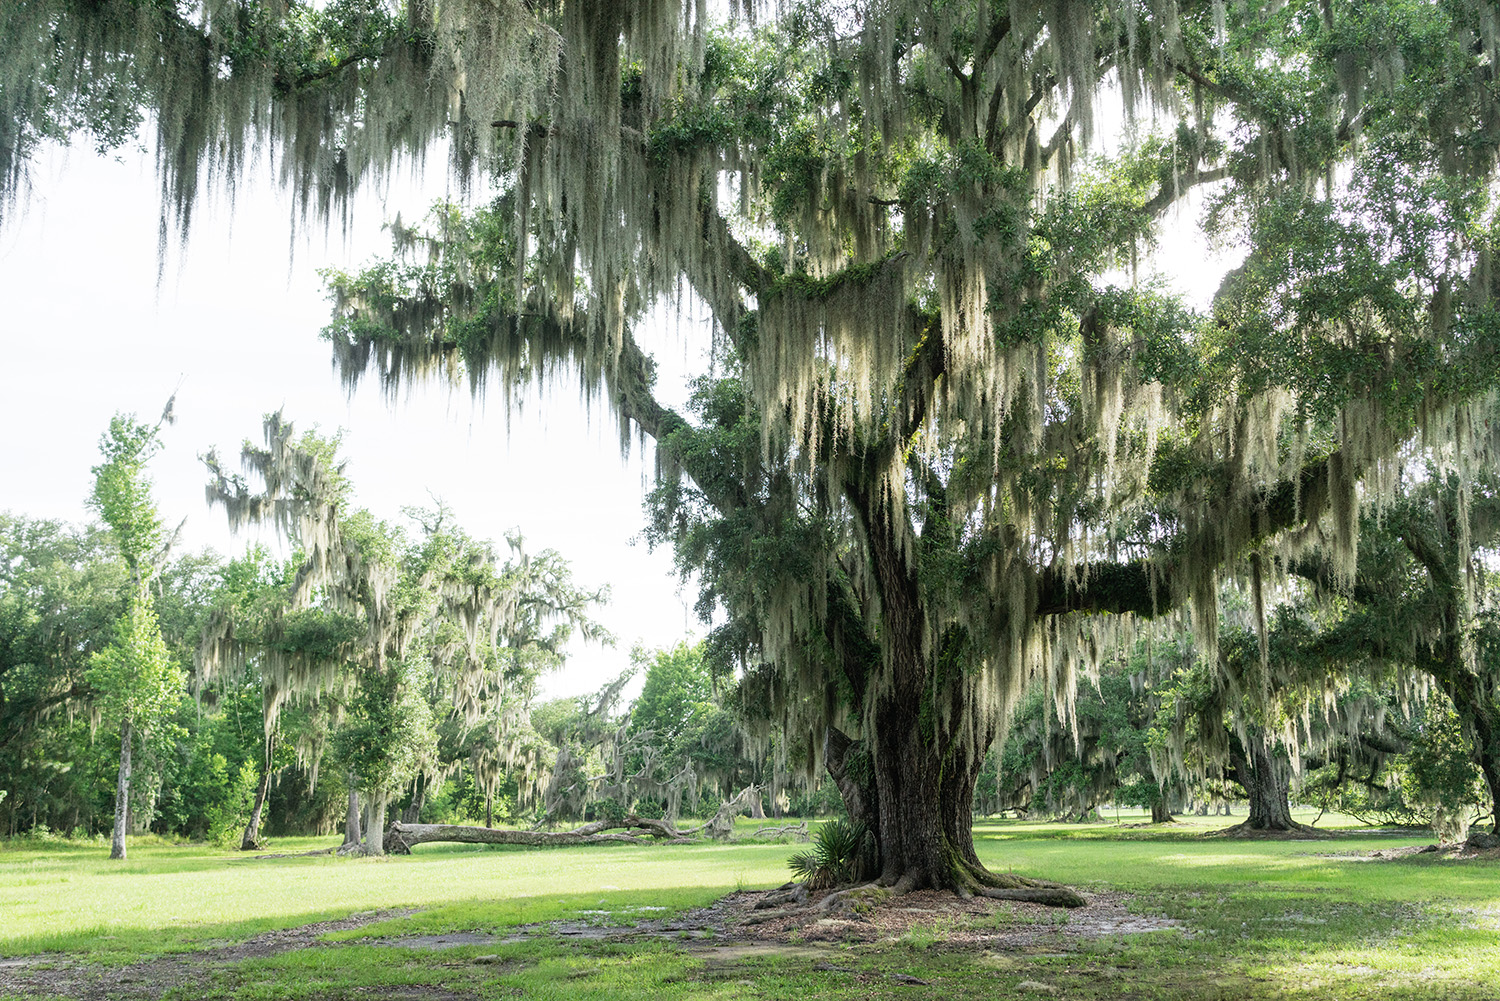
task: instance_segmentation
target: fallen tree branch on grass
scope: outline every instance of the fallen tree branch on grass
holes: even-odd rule
[[[436,842],[533,846],[563,846],[616,843],[642,844],[657,841],[668,843],[692,843],[697,840],[677,831],[668,821],[628,816],[622,819],[596,821],[571,831],[557,832],[514,830],[461,825],[392,823],[386,830],[384,845],[387,854],[409,854],[411,847],[418,844]],[[641,831],[645,834],[613,833],[617,831]]]
[[[336,847],[293,853],[271,853],[252,856],[253,859],[268,859],[291,858],[309,857],[323,855],[331,855],[336,853]]]
[[[798,824],[792,824],[776,827],[763,827],[753,831],[751,837],[772,837],[796,836],[806,842],[809,838],[808,822],[804,821]]]
[[[718,840],[725,840],[733,836],[735,818],[742,813],[751,813],[753,809],[752,804],[759,801],[762,787],[752,784],[743,789],[733,798],[722,802],[715,815],[703,824],[682,833],[689,834],[707,831],[710,836]]]

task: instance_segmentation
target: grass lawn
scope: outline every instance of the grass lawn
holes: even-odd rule
[[[765,889],[784,882],[793,845],[753,843],[529,849],[426,845],[409,857],[255,859],[198,846],[137,842],[125,864],[108,861],[106,845],[60,841],[0,843],[0,956],[37,959],[0,961],[0,997],[38,996],[38,977],[51,975],[49,996],[292,999],[404,998],[419,1001],[470,998],[986,998],[1022,996],[1098,999],[1197,998],[1495,998],[1500,995],[1500,863],[1421,854],[1371,862],[1368,853],[1432,840],[1349,830],[1330,841],[1233,841],[1210,836],[1211,828],[1239,818],[1151,827],[1126,814],[1123,826],[984,822],[976,827],[977,850],[990,867],[1052,878],[1090,892],[1125,893],[1131,911],[1180,921],[1171,930],[1086,937],[1067,934],[1068,912],[1023,913],[999,901],[988,917],[942,915],[884,942],[725,945],[735,933],[602,939],[553,931],[513,936],[516,926],[565,920],[587,925],[641,922],[706,905],[736,889]],[[958,933],[1026,926],[1043,926],[1032,942],[957,946]],[[457,932],[482,933],[422,949],[397,946],[398,938]],[[291,930],[371,911],[389,912],[319,935]],[[328,839],[282,839],[274,850],[288,852],[326,846]],[[282,944],[258,953],[233,946],[253,937]]]

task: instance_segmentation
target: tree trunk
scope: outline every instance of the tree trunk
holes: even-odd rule
[[[1246,791],[1250,803],[1246,821],[1225,830],[1224,834],[1292,833],[1316,835],[1322,833],[1291,818],[1289,799],[1290,765],[1274,749],[1264,735],[1256,734],[1250,738],[1248,751],[1237,740],[1231,742],[1230,757],[1239,783]]]
[[[921,589],[890,512],[860,485],[846,480],[846,493],[864,528],[880,603],[880,665],[874,669],[885,675],[872,698],[864,698],[866,739],[873,776],[873,799],[851,804],[848,794],[851,782],[839,782],[852,818],[873,814],[879,861],[879,882],[899,893],[922,888],[950,889],[960,894],[1025,900],[1070,907],[1086,903],[1076,892],[1052,883],[988,871],[976,856],[972,835],[974,793],[987,751],[1000,733],[1000,715],[976,704],[978,679],[958,666],[968,661],[968,635],[956,627],[930,646]]]
[[[124,860],[127,856],[126,838],[131,787],[133,727],[128,717],[121,723],[121,748],[111,846],[111,858]]]
[[[257,788],[251,814],[242,838],[241,851],[258,850],[261,846],[260,827],[271,780],[274,747],[273,738],[268,736],[265,743],[265,759],[263,763],[262,776]]]
[[[381,792],[373,790],[368,799],[368,810],[365,827],[365,838],[364,853],[373,856],[385,855],[384,843],[385,833],[386,796]]]
[[[1439,678],[1440,686],[1449,697],[1466,730],[1474,735],[1474,743],[1471,756],[1480,769],[1491,796],[1491,820],[1493,833],[1500,835],[1500,708],[1490,700],[1481,681],[1462,667],[1450,671],[1434,672]]]
[[[899,893],[922,888],[952,889],[962,895],[980,895],[1073,907],[1085,903],[1075,891],[1044,881],[988,872],[976,855],[972,836],[974,792],[986,751],[996,735],[993,724],[967,748],[959,741],[934,739],[929,732],[934,713],[922,714],[920,700],[890,696],[877,701],[875,754],[870,754],[858,743],[831,726],[825,734],[825,764],[840,790],[851,820],[865,824],[875,835],[878,856],[869,875]],[[961,682],[947,693],[956,701],[961,699]],[[873,782],[863,781],[866,769]],[[964,719],[957,712],[948,718]]]
[[[348,802],[343,847],[347,847],[359,844],[361,840],[361,812],[355,777],[351,774],[349,779]]]
[[[1168,804],[1165,795],[1160,795],[1150,803],[1151,815],[1151,823],[1156,824],[1170,823],[1174,821]]]

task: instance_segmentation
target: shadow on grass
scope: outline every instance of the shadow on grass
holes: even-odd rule
[[[1192,837],[1102,837],[1092,830],[1036,834],[1034,826],[1008,822],[975,828],[980,854],[991,867],[1132,892],[1131,910],[1182,920],[1186,930],[1093,938],[1043,937],[1021,947],[953,946],[959,928],[940,914],[920,919],[921,932],[873,944],[829,943],[810,951],[794,930],[762,951],[726,948],[732,928],[706,942],[655,937],[604,941],[535,933],[519,942],[469,940],[451,948],[398,948],[401,937],[463,932],[501,936],[508,928],[562,921],[625,925],[707,904],[730,889],[779,883],[793,846],[723,845],[476,851],[468,846],[427,846],[408,859],[278,859],[258,861],[175,848],[144,851],[124,869],[67,846],[0,851],[0,906],[60,891],[72,894],[75,918],[101,903],[124,909],[125,923],[84,922],[43,930],[12,920],[6,954],[62,949],[81,955],[52,958],[57,966],[84,964],[113,997],[221,997],[257,1001],[379,996],[423,1001],[506,996],[675,999],[1059,996],[1114,1001],[1132,998],[1490,998],[1500,958],[1500,873],[1492,863],[1414,856],[1372,863],[1351,854],[1389,847],[1400,838],[1359,834],[1321,842],[1236,842]],[[186,920],[170,920],[155,891],[214,900],[214,907]],[[310,935],[293,929],[367,910],[372,899],[388,907],[419,907],[411,915],[378,914]],[[25,985],[25,969],[0,968],[0,990],[45,995]],[[259,937],[270,943],[262,953],[225,945]],[[103,996],[56,989],[66,970],[50,978],[52,996]],[[997,912],[984,927],[1003,930],[1012,918]],[[61,922],[58,911],[39,907],[43,920]]]

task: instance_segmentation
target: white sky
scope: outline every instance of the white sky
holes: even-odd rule
[[[373,381],[347,398],[318,333],[329,317],[317,268],[358,266],[389,247],[380,226],[398,212],[411,221],[445,192],[442,168],[356,199],[348,238],[312,226],[293,237],[290,205],[262,171],[243,180],[235,203],[202,196],[186,247],[171,245],[164,281],[157,285],[158,188],[148,156],[102,158],[77,148],[37,160],[28,194],[0,223],[0,427],[0,511],[83,522],[100,435],[117,410],[154,418],[178,384],[177,420],[152,468],[158,505],[171,524],[185,517],[185,547],[237,554],[248,541],[230,536],[222,512],[205,506],[200,454],[213,446],[233,460],[244,437],[260,440],[261,415],[279,407],[297,425],[345,430],[344,449],[358,502],[381,517],[397,518],[401,507],[445,499],[468,532],[500,542],[507,529],[518,527],[531,549],[554,548],[571,562],[580,585],[610,585],[613,596],[597,617],[620,641],[613,649],[573,643],[566,669],[544,681],[544,697],[592,691],[626,667],[633,642],[662,647],[701,630],[664,551],[652,554],[635,541],[644,523],[641,501],[649,481],[640,455],[622,461],[612,420],[597,411],[591,427],[573,387],[556,390],[511,421],[499,401],[487,408],[471,401],[466,391],[432,386],[388,406]],[[701,325],[665,318],[637,335],[660,363],[659,395],[668,405],[681,403],[687,377],[702,370],[707,331]],[[1227,265],[1196,238],[1192,207],[1181,209],[1156,263],[1194,303],[1206,303]]]
[[[185,249],[171,248],[164,282],[157,286],[158,189],[148,157],[128,156],[123,163],[76,150],[37,162],[31,190],[0,227],[0,427],[0,511],[83,522],[101,433],[117,410],[154,418],[180,381],[174,424],[152,469],[158,506],[171,524],[185,517],[185,547],[239,553],[248,540],[230,536],[222,511],[205,506],[200,453],[216,445],[236,469],[240,441],[260,438],[261,414],[279,408],[297,425],[346,430],[344,450],[358,503],[382,517],[397,518],[402,505],[430,505],[429,492],[449,502],[466,530],[501,544],[504,532],[518,526],[531,549],[555,548],[572,563],[579,584],[611,586],[612,598],[597,616],[620,640],[613,650],[573,643],[567,668],[545,681],[546,696],[589,692],[626,667],[631,643],[666,646],[699,629],[688,596],[680,597],[669,553],[632,543],[644,524],[641,502],[647,482],[640,455],[622,462],[612,421],[598,411],[591,428],[573,387],[558,390],[509,423],[502,404],[475,405],[464,390],[429,387],[389,406],[373,381],[348,398],[331,368],[330,353],[317,334],[329,316],[317,268],[356,266],[388,248],[380,226],[391,215],[417,219],[442,192],[443,178],[395,186],[384,206],[374,192],[358,200],[348,241],[317,228],[291,239],[290,206],[262,176],[243,184],[234,206],[204,198]],[[642,340],[657,343],[663,400],[681,400],[691,324],[663,323]]]

